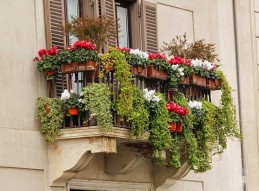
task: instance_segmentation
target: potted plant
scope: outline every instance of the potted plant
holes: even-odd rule
[[[167,80],[167,73],[169,65],[164,54],[160,53],[149,53],[149,57],[147,65],[148,65],[147,72],[147,77],[150,78],[163,80]]]
[[[96,49],[96,45],[92,43],[85,40],[80,40],[82,41],[77,41],[72,45],[65,49],[59,52],[56,56],[56,60],[60,63],[61,67],[61,72],[64,73],[81,72],[89,70],[94,70],[94,72],[97,68],[98,53],[97,53]]]
[[[61,96],[61,100],[63,101],[65,110],[67,110],[68,115],[73,116],[79,115],[78,114],[81,109],[82,111],[83,106],[82,99],[72,90],[71,89],[69,94],[69,91],[66,89],[65,89]]]
[[[86,17],[73,17],[71,21],[66,23],[61,27],[65,35],[69,34],[74,36],[78,38],[80,40],[86,40],[92,42],[96,45],[98,53],[102,51],[101,50],[108,38],[114,38],[116,39],[118,35],[118,27],[116,23],[112,20],[105,17],[92,18]]]
[[[186,107],[182,107],[174,102],[173,101],[171,102],[166,104],[167,109],[169,113],[170,118],[170,122],[176,123],[176,126],[175,131],[178,132],[182,132],[183,127],[182,124],[183,121],[182,116],[188,115],[188,109]]]
[[[40,57],[36,57],[35,56],[34,61],[37,62],[37,67],[38,71],[44,73],[45,76],[48,77],[53,76],[55,75],[57,70],[59,70],[60,66],[55,57],[57,55],[58,51],[56,46],[54,46],[48,50],[44,49],[40,49],[38,52],[38,56]]]
[[[37,111],[36,118],[39,119],[41,126],[40,124],[40,129],[42,133],[45,137],[46,141],[51,142],[53,142],[57,139],[55,138],[61,134],[60,128],[61,129],[63,124],[65,115],[63,107],[64,107],[62,100],[58,98],[51,98],[39,97],[37,100]],[[48,108],[46,111],[46,107]]]
[[[144,52],[138,49],[128,49],[123,48],[121,49],[120,49],[124,54],[128,63],[131,65],[131,71],[134,76],[148,77],[147,76],[147,60],[149,56],[147,52]]]

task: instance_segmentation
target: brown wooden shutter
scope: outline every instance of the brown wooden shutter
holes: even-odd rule
[[[64,23],[65,22],[64,1],[65,0],[45,0],[45,14],[46,18],[45,23],[46,27],[46,31],[47,47],[49,48],[52,46],[56,46],[60,49],[62,49],[65,45],[65,38],[63,34],[60,30],[60,25]],[[52,85],[53,93],[54,91],[54,96],[60,96],[63,91],[63,88],[67,88],[66,87],[65,79],[60,72],[55,80],[55,86],[54,86],[49,82],[48,82],[51,87]],[[48,95],[52,97],[53,95]]]
[[[116,21],[115,6],[115,1],[113,0],[103,0],[105,1],[104,8],[104,12],[105,16],[109,19],[114,20],[114,22],[118,22]],[[107,50],[108,47],[117,47],[117,39],[114,37],[112,37],[108,39],[107,46],[105,49]]]
[[[151,3],[146,1],[143,1],[143,36],[145,40],[144,43],[144,50],[150,53],[154,53],[158,51],[157,29],[157,7],[155,3]]]
[[[52,46],[56,46],[59,48],[63,48],[63,47],[65,44],[65,39],[62,33],[59,28],[62,23],[64,23],[64,1],[62,0],[46,0],[45,6],[46,24],[46,28],[47,44],[49,49]]]
[[[98,0],[82,0],[81,3],[81,7],[82,11],[80,11],[84,14],[81,16],[86,16],[90,18],[97,18],[99,16],[98,3],[99,3]]]

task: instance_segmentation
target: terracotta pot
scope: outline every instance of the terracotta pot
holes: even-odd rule
[[[173,132],[176,131],[176,122],[169,122],[169,129],[168,127],[169,131]]]
[[[78,108],[68,108],[68,114],[72,116],[78,115],[79,111]]]
[[[97,62],[95,61],[89,61],[85,63],[62,63],[61,66],[61,72],[64,73],[71,73],[87,71],[92,70],[96,70],[97,68]]]
[[[211,79],[207,79],[207,86],[209,89],[210,90],[217,90],[221,89],[221,85],[220,80],[216,79],[216,80]]]
[[[207,87],[206,77],[203,76],[199,76],[198,83],[199,86],[203,87]]]
[[[46,113],[49,113],[50,112],[50,108],[48,104],[45,104],[44,108],[45,108]]]
[[[183,128],[183,127],[182,123],[177,123],[176,126],[176,130],[174,131],[178,132],[182,132]]]
[[[206,88],[207,86],[206,77],[201,76],[194,74],[191,76],[190,77],[190,81],[189,79],[190,84],[200,86]]]
[[[56,74],[56,71],[53,70],[53,71],[44,72],[44,74],[46,77],[53,76]]]
[[[154,65],[150,65],[149,67],[148,65],[147,72],[147,78],[156,79],[163,80],[167,80],[167,72],[166,72],[162,70],[158,70]]]
[[[133,75],[138,76],[147,77],[147,68],[145,68],[142,66],[132,66],[131,71]]]

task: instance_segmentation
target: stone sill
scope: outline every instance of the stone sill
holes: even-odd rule
[[[83,138],[102,137],[108,137],[115,138],[119,140],[119,142],[147,142],[148,140],[148,136],[144,136],[144,137],[140,139],[135,137],[130,136],[130,132],[129,129],[114,127],[113,126],[113,130],[110,132],[100,132],[98,126],[90,126],[88,127],[69,128],[61,129],[61,131],[62,135],[57,138],[57,140],[63,140],[74,139]]]

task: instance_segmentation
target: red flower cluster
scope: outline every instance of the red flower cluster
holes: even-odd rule
[[[39,57],[42,58],[45,56],[43,55],[51,56],[55,56],[58,52],[58,50],[56,46],[54,46],[48,50],[44,49],[40,49],[38,52]],[[33,61],[38,61],[41,60],[37,57],[35,57]]]
[[[96,44],[94,44],[90,42],[85,40],[80,40],[82,41],[76,41],[73,45],[68,48],[71,49],[78,49],[83,48],[89,50],[96,50]]]
[[[186,65],[191,66],[191,59],[186,59],[179,57],[175,56],[168,61],[171,65],[180,64],[178,65],[188,64]]]
[[[173,102],[166,104],[166,106],[168,110],[168,112],[174,112],[180,115],[188,115],[188,109],[186,107],[182,107],[177,104]]]
[[[130,49],[126,47],[120,48],[121,47],[117,47],[116,49],[121,51],[122,53],[129,52],[130,52]]]
[[[165,56],[163,53],[149,53],[149,59],[153,60],[158,58],[162,60],[165,60],[166,57]]]

